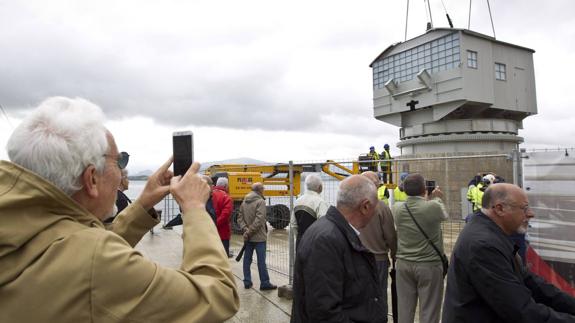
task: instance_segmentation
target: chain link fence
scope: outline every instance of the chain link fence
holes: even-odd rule
[[[449,256],[460,232],[465,224],[464,218],[472,212],[471,203],[466,199],[469,182],[476,174],[494,173],[513,183],[518,181],[519,170],[516,156],[503,154],[462,156],[432,155],[415,158],[401,157],[390,160],[381,160],[375,161],[359,158],[331,161],[299,161],[276,164],[244,165],[215,165],[203,171],[214,179],[223,176],[228,178],[230,195],[234,201],[234,211],[232,219],[233,238],[237,247],[241,247],[241,237],[237,219],[237,213],[244,197],[249,193],[253,183],[260,182],[264,184],[267,209],[267,219],[268,233],[266,262],[269,270],[289,277],[291,282],[294,258],[294,238],[290,234],[290,216],[293,211],[293,203],[305,190],[304,186],[305,177],[313,172],[323,179],[322,198],[331,205],[335,205],[340,181],[353,174],[357,174],[369,169],[377,171],[382,179],[387,178],[386,185],[390,193],[390,204],[394,204],[392,191],[398,186],[397,181],[402,173],[420,173],[428,180],[433,180],[445,195],[443,199],[450,218],[442,224],[445,252]],[[180,212],[174,200],[168,197],[163,202],[163,220],[165,224]],[[388,169],[387,174],[383,174],[382,169]]]

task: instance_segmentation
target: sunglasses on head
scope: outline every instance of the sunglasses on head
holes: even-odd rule
[[[129,159],[130,155],[126,152],[120,152],[118,158],[117,162],[120,169],[125,169],[129,161]]]
[[[126,152],[121,152],[116,156],[106,154],[103,156],[108,157],[115,158],[119,169],[125,169],[129,161],[129,157],[130,155]]]

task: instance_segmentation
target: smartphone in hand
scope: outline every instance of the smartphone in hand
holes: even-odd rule
[[[434,181],[425,181],[425,183],[427,191],[427,195],[430,196],[431,196],[431,194],[435,188],[436,186],[436,182]]]
[[[180,131],[178,132],[173,132],[173,158],[174,176],[184,175],[191,166],[193,162],[193,133],[190,131]]]

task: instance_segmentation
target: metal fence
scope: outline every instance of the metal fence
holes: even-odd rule
[[[575,295],[575,241],[570,233],[575,226],[574,204],[575,196],[575,148],[514,152],[510,154],[502,154],[455,156],[437,155],[415,158],[398,157],[391,161],[391,173],[387,185],[390,190],[396,186],[401,173],[421,173],[427,180],[434,180],[444,194],[444,202],[450,218],[442,224],[445,252],[449,256],[458,237],[465,224],[464,218],[472,212],[471,205],[466,196],[469,182],[475,175],[491,172],[503,177],[506,182],[518,184],[527,190],[531,207],[536,214],[528,233],[528,241],[533,252],[528,263],[535,272],[552,272],[551,277],[545,277],[561,288]],[[267,192],[276,196],[266,196],[268,226],[267,263],[269,270],[288,277],[291,283],[294,258],[294,237],[290,235],[289,217],[293,212],[293,202],[305,191],[304,178],[311,173],[317,173],[324,181],[322,199],[335,206],[340,180],[350,175],[367,169],[369,165],[356,159],[342,159],[335,161],[300,161],[269,165],[243,165],[237,169],[229,169],[228,175],[235,173],[239,178],[240,185],[229,189],[243,194],[235,197],[236,212],[244,196],[253,182],[262,181]],[[167,197],[160,208],[164,211],[164,224],[180,212],[173,198]],[[380,161],[376,161],[376,170],[381,174]],[[232,240],[240,241],[242,236],[235,234]]]
[[[335,205],[340,180],[352,174],[359,173],[375,165],[378,172],[383,176],[380,162],[391,162],[390,173],[386,175],[388,190],[395,188],[402,172],[421,173],[427,180],[434,180],[444,194],[444,200],[450,219],[442,224],[445,252],[449,255],[458,236],[464,225],[464,219],[471,211],[471,205],[466,196],[469,180],[479,173],[493,172],[505,178],[507,182],[517,182],[520,172],[515,154],[493,154],[461,156],[433,155],[416,158],[396,158],[390,161],[361,161],[357,159],[343,159],[335,161],[300,161],[269,165],[227,165],[221,169],[204,170],[212,176],[227,176],[230,181],[230,194],[234,197],[236,213],[244,195],[248,193],[252,182],[263,182],[265,188],[266,196],[268,228],[267,255],[267,265],[270,270],[289,277],[291,282],[294,257],[294,239],[290,234],[289,218],[293,210],[293,201],[305,190],[304,180],[308,174],[317,173],[324,181],[322,196],[330,205]],[[166,198],[163,206],[165,223],[180,212],[172,198]],[[232,239],[242,239],[237,236]]]

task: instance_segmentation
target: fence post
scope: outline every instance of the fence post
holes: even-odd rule
[[[292,221],[291,221],[294,217],[294,185],[293,180],[294,182],[293,169],[293,161],[289,161],[289,178],[290,210],[290,223],[289,238],[288,236],[289,242],[289,285],[293,285],[293,270],[295,259],[295,248],[294,239],[295,239],[292,228]]]
[[[513,159],[513,184],[514,184],[520,187],[523,187],[523,180],[522,159],[522,155],[525,150],[523,149],[516,149],[512,151]]]

